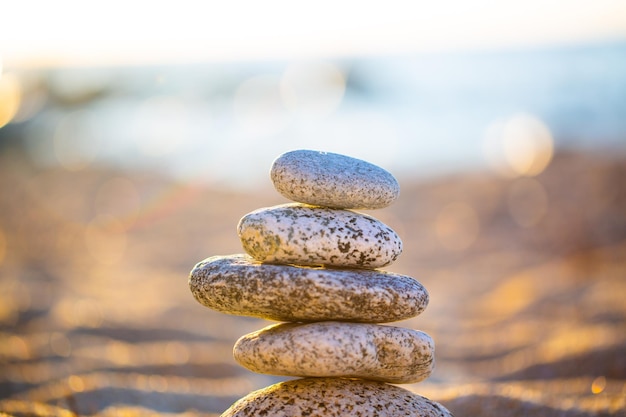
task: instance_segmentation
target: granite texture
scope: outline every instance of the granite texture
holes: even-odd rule
[[[397,259],[402,251],[402,241],[396,233],[386,225],[373,217],[352,211],[311,206],[297,203],[293,203],[258,209],[244,216],[240,221],[237,228],[238,234],[245,251],[258,261],[313,266],[321,265],[356,268],[377,268],[387,266]]]
[[[255,372],[273,375],[311,377],[341,377],[369,379],[398,384],[419,382],[429,376],[434,366],[434,342],[426,333],[410,329],[372,324],[337,322],[317,322],[315,323],[284,323],[271,326],[243,336],[236,343],[234,349],[234,357],[239,364]]]
[[[377,270],[328,269],[259,263],[247,255],[239,254],[227,256],[215,256],[198,263],[190,273],[189,283],[192,294],[201,304],[218,311],[230,314],[250,316],[279,321],[322,321],[331,320],[376,323],[390,322],[411,318],[421,313],[427,306],[429,299],[428,292],[418,281],[408,276]]]
[[[392,174],[381,168],[368,162],[339,154],[309,150],[296,150],[281,155],[274,161],[270,171],[270,175],[276,190],[288,199],[298,202],[336,208],[361,209],[379,209],[390,205],[399,195],[399,184]]]
[[[282,382],[256,391],[239,400],[223,413],[222,417],[266,416],[299,417],[303,416],[314,417],[341,417],[346,416],[369,417],[383,416],[390,417],[410,416],[419,417],[452,417],[451,413],[442,405],[400,387],[374,381],[334,378],[307,378]]]

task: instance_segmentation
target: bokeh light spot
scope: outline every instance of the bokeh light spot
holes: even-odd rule
[[[503,121],[495,121],[487,127],[484,138],[483,147],[485,157],[494,170],[508,176],[535,176],[542,172],[549,164],[553,156],[554,148],[554,142],[551,132],[543,122],[534,116],[524,114],[520,114]]]
[[[69,339],[65,335],[61,333],[55,332],[50,335],[49,343],[51,349],[53,353],[59,356],[65,357],[69,357],[71,353],[72,349],[71,343]]]
[[[68,379],[68,384],[71,390],[75,392],[80,392],[84,391],[85,387],[83,379],[79,376],[75,375],[71,375]]]
[[[96,157],[100,149],[100,141],[90,123],[90,114],[86,111],[76,111],[65,116],[59,123],[54,134],[54,150],[56,158],[61,165],[68,170],[73,171],[78,171],[87,167]]]
[[[90,254],[98,261],[103,264],[112,265],[120,261],[124,254],[126,247],[126,235],[125,228],[121,221],[111,216],[105,215],[100,215],[87,225],[85,232],[85,244]]]
[[[594,394],[599,394],[603,392],[605,390],[606,386],[606,379],[604,376],[600,376],[596,378],[592,381],[591,388],[591,392]]]
[[[540,182],[533,178],[521,178],[514,181],[509,188],[507,196],[507,204],[509,212],[514,221],[519,225],[526,228],[534,226],[540,222],[544,217],[548,208],[548,196],[544,186]]]
[[[298,116],[314,119],[322,118],[330,114],[339,106],[345,93],[346,83],[343,73],[335,66],[329,63],[320,62],[316,63],[309,63],[293,64],[287,68],[281,80],[280,87],[281,96],[287,109]]]
[[[25,341],[20,337],[16,335],[11,335],[6,343],[1,350],[8,349],[8,354],[11,358],[23,360],[30,358],[30,351]]]
[[[4,73],[0,78],[0,128],[9,123],[14,117],[17,114],[20,107],[21,99],[21,88],[19,79],[15,75]]]
[[[126,365],[131,363],[131,355],[128,347],[120,342],[113,341],[108,343],[106,348],[107,354],[108,359],[116,364],[121,365]]]
[[[461,251],[469,248],[476,239],[479,233],[480,226],[477,214],[473,207],[466,203],[462,202],[455,202],[447,205],[441,209],[437,216],[435,223],[435,232],[440,242],[445,248],[456,251]]]
[[[160,375],[150,375],[148,379],[148,383],[150,388],[155,391],[160,392],[164,392],[166,391],[168,387],[168,383],[166,379],[162,376]]]

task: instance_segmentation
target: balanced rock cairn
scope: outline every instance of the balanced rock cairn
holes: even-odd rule
[[[413,383],[428,378],[434,366],[434,343],[428,335],[420,331],[378,324],[411,318],[421,313],[428,305],[428,293],[420,283],[411,277],[379,270],[395,261],[402,251],[402,242],[393,230],[375,218],[351,210],[384,208],[399,196],[399,184],[389,172],[367,162],[338,154],[305,150],[284,153],[274,161],[270,174],[276,190],[294,203],[259,209],[244,216],[240,221],[237,230],[246,254],[211,257],[200,262],[190,271],[189,286],[196,300],[208,307],[224,313],[262,318],[282,322],[241,337],[234,346],[234,357],[239,364],[258,373],[302,378],[279,383],[251,393],[233,404],[221,416],[452,416],[443,406],[393,384]]]

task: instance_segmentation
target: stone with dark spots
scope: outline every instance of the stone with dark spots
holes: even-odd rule
[[[379,382],[354,379],[328,378],[306,378],[282,382],[253,392],[239,400],[223,413],[221,417],[281,416],[286,417],[342,417],[346,416],[367,417],[398,417],[403,416],[426,417],[452,417],[451,413],[440,404],[400,387]]]
[[[234,349],[235,361],[252,371],[264,374],[303,377],[335,377],[360,378],[398,384],[419,382],[429,376],[434,366],[434,342],[426,333],[410,329],[372,324],[337,322],[328,321],[312,323],[283,323],[271,326],[243,336],[236,343]]]
[[[351,157],[334,153],[309,150],[294,150],[280,156],[274,161],[270,171],[271,179],[277,191],[290,200],[303,203],[336,208],[359,209],[377,209],[389,206],[399,195],[399,185],[394,176],[382,168],[368,162]]]
[[[408,276],[377,270],[328,269],[259,263],[247,255],[239,254],[227,256],[215,256],[198,263],[190,273],[189,284],[194,297],[202,304],[217,311],[237,315],[250,316],[279,321],[323,321],[330,320],[375,323],[381,323],[408,319],[421,313],[427,306],[429,299],[426,289],[416,280]]]
[[[395,261],[402,252],[402,241],[396,233],[386,225],[373,217],[353,211],[325,208],[295,203],[258,209],[244,216],[238,224],[237,231],[245,251],[258,261],[288,264],[315,266],[321,265],[354,268],[378,268],[386,266]]]

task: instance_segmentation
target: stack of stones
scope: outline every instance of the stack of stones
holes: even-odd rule
[[[399,196],[398,182],[389,172],[364,161],[337,154],[305,150],[284,153],[273,162],[271,178],[277,191],[295,203],[259,209],[244,216],[238,226],[238,233],[246,254],[211,257],[197,264],[191,272],[189,282],[192,293],[201,304],[224,313],[255,317],[281,322],[241,337],[234,346],[234,358],[243,366],[258,373],[302,378],[279,383],[252,393],[233,404],[222,416],[451,416],[444,406],[392,384],[414,383],[427,378],[434,367],[434,343],[428,335],[419,331],[379,324],[412,318],[422,312],[428,304],[428,293],[418,281],[410,277],[377,269],[390,265],[402,252],[402,243],[397,233],[373,217],[352,210],[384,208]]]

